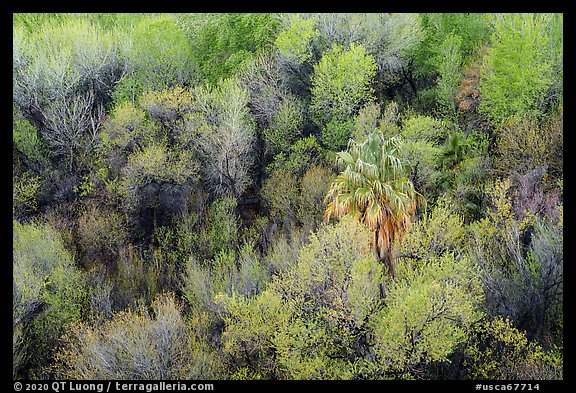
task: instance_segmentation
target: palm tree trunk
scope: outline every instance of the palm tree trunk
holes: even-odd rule
[[[380,223],[378,223],[376,229],[374,232],[373,246],[372,244],[374,254],[377,260],[381,262],[387,269],[388,276],[395,277],[396,273],[395,268],[395,259],[392,253],[392,249],[391,244],[388,245],[388,249],[383,249],[379,244],[380,231],[381,229]]]

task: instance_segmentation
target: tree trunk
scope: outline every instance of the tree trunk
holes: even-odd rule
[[[389,249],[387,250],[382,249],[378,244],[378,235],[380,228],[380,224],[377,224],[377,228],[374,232],[374,236],[372,248],[373,248],[373,252],[377,260],[379,261],[386,267],[388,275],[394,278],[396,274],[395,267],[395,259],[392,253],[391,249],[391,245],[389,245]]]

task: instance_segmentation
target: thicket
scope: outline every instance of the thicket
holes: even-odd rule
[[[13,14],[13,378],[26,379],[563,379],[563,14],[375,14],[317,14]]]

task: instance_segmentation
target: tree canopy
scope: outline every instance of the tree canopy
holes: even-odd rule
[[[14,380],[221,380],[530,380],[563,379],[564,322],[563,263],[563,13],[237,13],[13,13],[13,369]]]

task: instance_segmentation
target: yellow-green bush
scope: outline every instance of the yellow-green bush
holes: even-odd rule
[[[382,267],[371,254],[369,232],[359,224],[349,220],[344,220],[338,224],[322,226],[318,232],[310,235],[310,243],[301,248],[296,261],[289,263],[277,277],[257,296],[249,298],[237,293],[219,295],[216,300],[221,306],[225,328],[222,336],[223,346],[230,372],[234,378],[246,377],[292,379],[349,379],[353,377],[354,363],[363,361],[365,347],[362,343],[370,314],[376,309],[381,295]]]
[[[33,175],[29,172],[24,172],[21,177],[13,179],[13,217],[21,217],[26,215],[35,213],[38,207],[38,198],[40,193],[41,181],[39,177]]]
[[[545,351],[539,344],[528,340],[525,334],[517,329],[509,318],[497,317],[491,320],[483,321],[476,326],[470,343],[466,348],[466,367],[469,373],[469,378],[473,379],[506,380],[539,380],[562,379],[563,365],[563,357],[561,349]]]
[[[465,257],[459,257],[452,253],[447,253],[440,257],[433,257],[414,267],[409,264],[399,264],[397,278],[386,287],[385,306],[371,317],[370,326],[373,333],[374,347],[381,374],[410,379],[425,375],[426,367],[435,362],[447,362],[458,346],[466,341],[471,327],[482,315],[480,308],[483,297],[481,284],[469,259]]]
[[[125,228],[126,222],[126,218],[119,213],[113,210],[101,208],[91,204],[82,214],[78,220],[78,224],[76,232],[83,261],[86,266],[94,264],[102,264],[108,266],[113,266],[118,255],[120,245],[127,239],[127,232]]]

